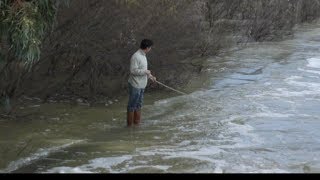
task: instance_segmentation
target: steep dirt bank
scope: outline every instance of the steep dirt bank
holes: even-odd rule
[[[184,3],[180,2],[174,3],[165,3],[161,1],[145,2],[149,6],[144,7],[144,3],[138,4],[124,4],[119,1],[83,1],[71,1],[70,7],[65,8],[59,13],[57,29],[46,39],[41,63],[35,68],[32,77],[25,85],[29,90],[24,92],[28,96],[37,96],[43,99],[60,94],[75,96],[92,101],[98,100],[102,96],[111,97],[126,92],[129,63],[130,56],[138,49],[141,38],[151,38],[156,43],[149,57],[149,64],[150,68],[160,81],[174,85],[181,85],[189,79],[196,72],[200,70],[199,64],[187,63],[185,60],[198,54],[195,47],[201,34],[197,32],[201,22],[199,2]]]

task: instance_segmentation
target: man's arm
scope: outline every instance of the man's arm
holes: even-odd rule
[[[131,59],[130,68],[130,73],[136,76],[143,76],[147,74],[148,74],[148,71],[150,74],[150,71],[146,70],[139,69],[138,59],[134,57]]]

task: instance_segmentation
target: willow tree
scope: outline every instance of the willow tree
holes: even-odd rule
[[[24,73],[20,72],[28,72],[32,67],[40,58],[41,43],[45,36],[52,28],[54,24],[56,15],[60,2],[67,2],[64,0],[0,0],[0,84],[0,102],[6,106],[10,106],[10,99],[14,94]],[[16,74],[12,77],[8,77],[11,73]]]

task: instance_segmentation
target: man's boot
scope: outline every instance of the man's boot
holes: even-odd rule
[[[134,114],[134,123],[135,125],[139,125],[141,122],[141,110],[137,111],[135,111]]]
[[[134,121],[134,112],[129,112],[128,110],[127,115],[127,126],[130,127],[133,125]]]

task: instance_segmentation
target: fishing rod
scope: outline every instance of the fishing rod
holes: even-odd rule
[[[152,80],[162,86],[175,92],[182,95],[188,95],[188,94],[181,91],[175,89],[156,80]],[[193,98],[199,100],[203,102],[208,103],[212,105],[216,106],[216,104],[213,104],[213,103],[203,99],[196,97],[195,98],[192,94],[191,96]]]
[[[166,88],[178,93],[182,95],[186,95],[188,94],[177,90],[162,83],[156,80],[154,82],[158,83],[158,84],[163,86],[166,87]]]

